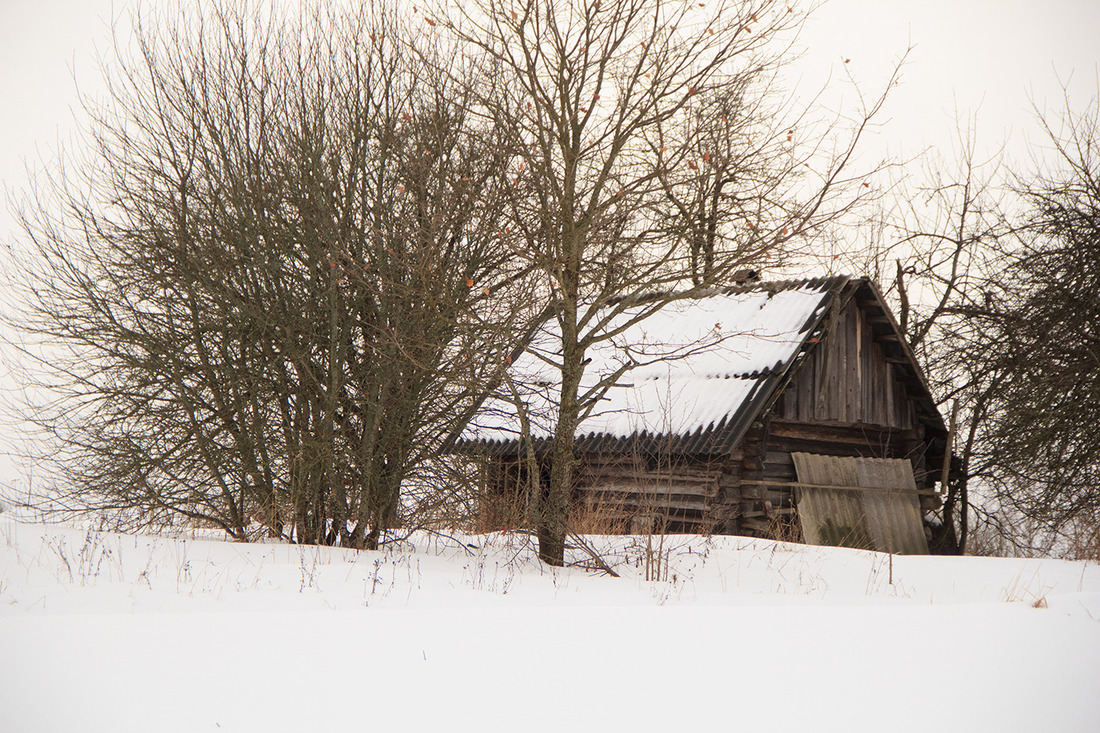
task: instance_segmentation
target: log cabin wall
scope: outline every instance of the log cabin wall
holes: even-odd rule
[[[726,462],[725,457],[648,454],[638,453],[587,453],[580,455],[574,494],[572,526],[598,533],[664,531],[673,532],[710,533],[713,529],[713,513],[721,502],[719,480]]]
[[[630,532],[708,533],[714,530],[716,510],[723,504],[729,513],[737,507],[735,503],[723,500],[720,490],[720,478],[725,478],[730,458],[713,456],[657,456],[640,453],[590,452],[579,454],[570,523],[574,531],[584,534],[612,534]],[[487,458],[483,461],[479,481],[484,493],[480,498],[479,531],[495,531],[528,525],[527,489],[530,485],[525,463],[516,456],[506,455]],[[543,466],[540,479],[544,486],[548,480],[548,466]]]
[[[475,484],[478,488],[478,502],[477,531],[483,532],[507,530],[529,526],[531,517],[531,499],[528,489],[533,485],[528,469],[528,462],[514,453],[482,458],[479,462],[479,474]],[[538,485],[546,485],[549,474],[549,464],[544,458],[540,463]]]

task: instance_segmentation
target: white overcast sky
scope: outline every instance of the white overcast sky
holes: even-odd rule
[[[868,155],[910,156],[926,148],[940,148],[951,158],[957,115],[965,120],[976,114],[979,145],[991,151],[1005,142],[1007,153],[1022,163],[1028,156],[1027,139],[1039,142],[1031,102],[1055,115],[1063,106],[1062,84],[1068,84],[1071,105],[1081,110],[1096,93],[1100,62],[1100,0],[830,0],[812,18],[799,38],[807,53],[797,67],[808,90],[832,73],[835,79],[846,69],[867,90],[876,89],[904,49],[913,46],[899,86],[888,103],[884,125],[866,147]],[[99,88],[95,49],[108,50],[112,18],[125,17],[126,0],[0,0],[0,183],[7,192],[24,186],[24,160],[34,163],[72,133],[77,86],[91,92]],[[0,208],[0,242],[7,242],[16,233],[6,204]],[[0,445],[0,483],[15,478]]]
[[[976,113],[979,143],[994,148],[1006,141],[1011,155],[1024,158],[1026,136],[1036,137],[1031,101],[1056,113],[1062,102],[1061,82],[1069,82],[1071,95],[1080,108],[1096,93],[1100,48],[1100,0],[829,0],[809,21],[799,41],[808,49],[798,68],[808,91],[832,71],[834,79],[842,75],[842,58],[850,59],[847,69],[866,91],[873,90],[907,47],[914,46],[884,117],[888,122],[866,146],[870,154],[908,155],[928,147],[949,148],[954,139],[956,112],[965,120]],[[109,49],[111,18],[124,17],[128,0],[0,0],[0,180],[7,190],[23,186],[25,160],[35,161],[71,133],[77,86],[93,92],[98,86],[95,49]],[[6,205],[0,217],[0,237],[7,237],[13,228]]]

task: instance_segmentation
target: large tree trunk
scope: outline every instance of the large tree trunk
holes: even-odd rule
[[[539,556],[542,561],[553,566],[563,566],[565,541],[568,530],[568,517],[572,491],[574,458],[573,451],[574,436],[572,427],[576,420],[567,420],[563,417],[558,423],[554,438],[551,454],[551,468],[549,485],[542,499],[542,505],[538,514],[538,526]]]
[[[575,434],[579,419],[578,393],[583,371],[583,349],[578,343],[576,298],[564,297],[560,316],[563,334],[562,373],[562,389],[559,406],[559,413],[552,444],[549,486],[543,496],[538,517],[539,556],[542,561],[553,566],[563,566],[565,542],[568,531],[568,520],[573,484]]]

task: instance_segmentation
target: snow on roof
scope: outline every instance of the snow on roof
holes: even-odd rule
[[[732,424],[770,380],[784,373],[830,302],[830,293],[838,278],[733,288],[703,297],[675,301],[609,339],[598,342],[588,350],[581,394],[628,363],[633,365],[600,398],[575,434],[578,440],[597,437],[621,439],[636,436],[687,436]],[[549,319],[510,368],[504,384],[486,400],[459,438],[462,443],[508,444],[520,437],[520,422],[513,393],[520,397],[533,439],[550,438],[556,419],[556,405],[560,387],[560,333],[556,319]],[[603,329],[610,334],[637,315],[644,304],[625,309]]]

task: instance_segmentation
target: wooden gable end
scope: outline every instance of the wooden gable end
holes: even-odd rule
[[[808,353],[795,368],[770,411],[745,438],[745,468],[755,475],[745,479],[782,483],[796,480],[791,453],[798,451],[839,456],[910,459],[920,489],[932,489],[938,479],[947,432],[930,394],[922,373],[876,288],[866,281],[856,281],[840,297],[810,342]]]
[[[922,397],[913,390],[912,368],[903,357],[891,355],[891,341],[897,341],[892,328],[884,329],[854,298],[832,312],[818,337],[820,343],[815,344],[776,403],[773,417],[812,423],[820,422],[867,425],[906,430],[918,428],[918,403]]]

